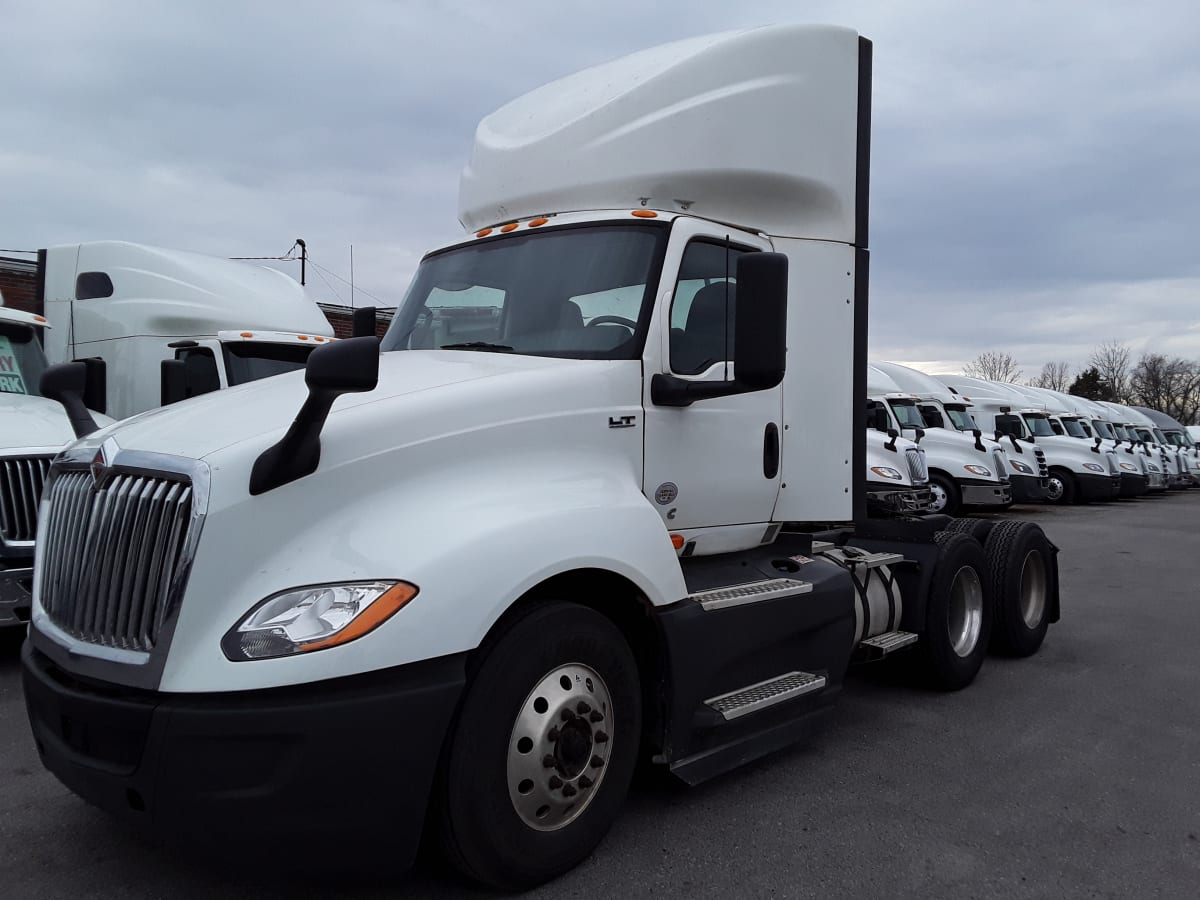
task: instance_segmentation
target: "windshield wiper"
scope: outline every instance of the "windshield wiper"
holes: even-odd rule
[[[511,352],[515,349],[512,346],[481,341],[471,341],[469,342],[464,342],[441,345],[440,349],[448,349],[479,350],[493,352]]]

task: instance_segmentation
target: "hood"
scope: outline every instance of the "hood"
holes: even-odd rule
[[[336,400],[323,433],[323,441],[339,433],[339,423],[353,419],[356,439],[385,447],[481,426],[488,422],[538,414],[539,406],[528,410],[529,403],[560,407],[597,400],[597,386],[608,382],[597,374],[616,367],[626,368],[638,362],[562,359],[466,351],[422,350],[386,352],[381,355],[378,386],[370,392],[343,395]],[[276,440],[293,421],[307,394],[303,371],[297,371],[218,391],[140,414],[107,431],[120,447],[204,459],[246,441]],[[364,415],[373,424],[363,428]]]
[[[0,393],[0,451],[29,448],[61,448],[74,440],[75,436],[64,411],[59,403],[42,397],[11,393]],[[102,428],[114,421],[109,417],[93,412],[93,416]]]

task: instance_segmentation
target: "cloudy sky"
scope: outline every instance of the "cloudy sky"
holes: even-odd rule
[[[1081,363],[1097,343],[1114,337],[1142,349],[1200,358],[1200,6],[1193,3],[740,2],[479,2],[161,3],[0,0],[0,248],[27,248],[92,239],[127,239],[228,256],[278,255],[303,236],[315,262],[345,279],[353,243],[357,287],[394,305],[423,251],[457,235],[456,185],[479,117],[528,89],[577,69],[675,38],[770,22],[809,21],[852,25],[875,41],[871,340],[873,355],[950,371],[985,350],[1009,350],[1031,377],[1049,359]],[[309,277],[320,300],[349,300],[344,282]]]

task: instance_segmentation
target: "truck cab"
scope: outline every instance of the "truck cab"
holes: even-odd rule
[[[165,400],[188,396],[247,380],[253,373],[289,370],[302,365],[303,346],[333,339],[332,327],[301,285],[276,269],[194,253],[121,241],[100,241],[51,247],[39,253],[45,319],[55,327],[45,346],[50,363],[89,358],[97,379],[104,379],[100,410],[120,419],[156,407]],[[162,361],[185,363],[178,368],[159,371]],[[275,335],[269,338],[243,338],[242,333]]]
[[[39,382],[48,365],[42,347],[42,335],[49,326],[44,317],[4,306],[0,297],[0,628],[23,626],[29,621],[33,572],[34,545],[42,490],[52,459],[76,437],[66,413],[57,401],[41,396]],[[98,424],[111,424],[111,419],[92,412]]]
[[[1180,470],[1176,461],[1166,447],[1160,444],[1146,418],[1127,406],[1109,401],[1098,401],[1098,405],[1108,411],[1112,425],[1119,437],[1129,442],[1130,448],[1141,451],[1146,455],[1148,468],[1153,472],[1161,473],[1164,484],[1162,490],[1180,489],[1182,480]]]
[[[1154,423],[1162,440],[1172,447],[1182,458],[1181,467],[1185,473],[1184,484],[1189,488],[1200,484],[1200,454],[1184,426],[1168,414],[1145,407],[1133,407],[1134,411],[1138,412]]]
[[[698,37],[655,48],[550,83],[482,120],[458,193],[463,235],[425,254],[381,344],[367,336],[317,347],[304,369],[145,413],[76,443],[51,468],[35,573],[33,623],[21,657],[27,710],[44,764],[74,791],[114,814],[192,849],[231,844],[292,859],[316,840],[351,865],[373,857],[404,868],[424,838],[468,877],[497,889],[528,889],[584,861],[614,822],[639,760],[693,785],[809,735],[838,696],[849,664],[905,652],[931,685],[955,691],[972,683],[991,645],[1020,657],[1036,653],[1059,614],[1057,552],[1035,523],[997,522],[982,542],[944,517],[868,517],[866,380],[871,43],[847,28],[786,25]]]
[[[945,426],[940,408],[934,425],[930,425],[921,409],[919,396],[901,389],[901,385],[879,364],[871,364],[868,369],[868,398],[888,417],[889,425],[905,437],[916,440],[925,451],[929,464],[929,480],[933,499],[930,511],[953,516],[971,508],[989,509],[1004,508],[1012,504],[1012,491],[1008,473],[1007,458],[994,439],[984,443],[981,435],[968,435]]]

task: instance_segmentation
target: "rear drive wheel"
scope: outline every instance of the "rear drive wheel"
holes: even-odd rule
[[[952,516],[956,515],[961,505],[961,492],[952,479],[940,473],[931,473],[929,482],[932,498],[931,512]]]
[[[985,551],[988,561],[988,581],[995,604],[993,643],[996,648],[1011,655],[1025,657],[1037,652],[1047,634],[1053,560],[1051,547],[1041,528],[1033,523],[1012,521],[999,524],[989,536],[985,545]]]
[[[604,837],[621,807],[634,769],[641,732],[640,690],[635,660],[620,631],[604,616],[583,606],[549,602],[530,609],[487,644],[473,676],[449,745],[442,779],[439,830],[442,847],[449,861],[469,878],[497,889],[527,889],[562,874],[586,859]]]
[[[978,541],[966,535],[943,531],[934,535],[940,551],[933,573],[926,607],[925,628],[921,643],[924,665],[928,677],[934,686],[947,691],[962,689],[973,681],[985,658],[992,625],[992,610],[985,584],[986,558]]]
[[[1047,502],[1065,505],[1074,503],[1077,495],[1074,477],[1069,471],[1059,468],[1053,468],[1049,471],[1047,495]]]
[[[982,545],[986,540],[989,534],[997,524],[995,521],[975,518],[963,518],[957,519],[945,526],[944,530],[950,532],[969,535],[979,541]]]

